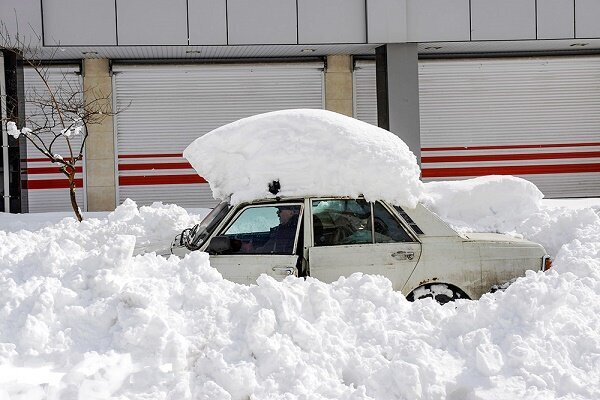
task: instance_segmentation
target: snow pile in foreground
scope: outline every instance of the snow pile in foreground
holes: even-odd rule
[[[538,204],[529,215],[513,216],[507,208],[493,208],[498,224],[483,213],[477,217],[496,229],[510,228],[526,236],[531,232],[549,243],[560,243],[553,273],[531,272],[504,291],[486,295],[479,301],[461,301],[443,306],[428,300],[410,303],[382,277],[357,274],[329,285],[317,281],[289,278],[281,283],[263,275],[254,286],[241,286],[225,280],[209,265],[207,254],[196,252],[182,259],[148,254],[132,256],[136,240],[153,241],[168,231],[177,231],[193,219],[177,206],[136,207],[129,201],[105,219],[77,223],[71,218],[36,231],[0,232],[0,399],[133,399],[416,399],[600,399],[600,219],[593,209],[548,209]],[[500,183],[487,183],[498,196],[507,195]],[[429,205],[445,215],[456,213],[433,201]],[[535,203],[535,192],[523,196],[523,204]],[[481,205],[460,203],[460,207],[479,209]]]
[[[326,195],[357,196],[362,194],[368,199],[384,199],[396,204],[414,206],[421,193],[420,171],[414,155],[403,141],[390,132],[358,120],[325,110],[286,110],[257,115],[237,121],[219,128],[197,139],[184,151],[184,155],[199,174],[209,182],[215,198],[226,199],[231,195],[231,200],[234,204],[255,199],[274,197],[268,190],[269,183],[278,180],[281,186],[280,196],[306,195]]]

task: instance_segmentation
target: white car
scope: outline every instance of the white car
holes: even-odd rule
[[[420,204],[413,209],[405,209],[378,201],[371,203],[361,198],[321,197],[281,198],[256,201],[232,207],[226,202],[220,203],[199,225],[185,230],[175,238],[171,251],[179,256],[191,251],[205,251],[209,253],[211,264],[227,279],[238,283],[251,284],[263,273],[278,279],[288,276],[313,277],[328,283],[356,272],[381,275],[391,280],[394,289],[402,292],[410,300],[431,297],[442,303],[457,299],[477,299],[494,288],[524,274],[526,270],[547,270],[552,262],[541,245],[501,234],[487,233],[459,234],[432,212]]]

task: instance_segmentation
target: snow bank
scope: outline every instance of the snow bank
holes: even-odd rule
[[[469,214],[444,207],[480,209],[480,183],[496,195],[488,198],[498,223],[479,210],[477,219],[494,228],[513,229],[516,235],[536,236],[556,245],[555,271],[549,273],[533,272],[513,283],[506,291],[490,294],[477,301],[461,301],[443,306],[428,300],[410,303],[382,277],[355,274],[329,285],[314,280],[289,278],[282,283],[264,275],[251,287],[226,281],[209,264],[207,254],[196,252],[182,259],[175,257],[163,258],[152,253],[132,256],[137,241],[147,243],[169,237],[196,219],[176,206],[155,205],[139,208],[128,201],[105,219],[90,219],[78,224],[72,217],[33,231],[0,232],[0,399],[250,399],[576,399],[599,399],[600,395],[600,223],[597,209],[549,208],[539,203],[539,194],[524,187],[527,195],[514,193],[521,184],[509,178],[505,183],[511,190],[492,178],[463,184],[472,186],[474,199],[462,200],[459,189],[452,190],[457,203],[430,202],[443,215],[467,219]],[[529,215],[510,212],[510,207],[501,207],[509,193],[531,208]],[[431,199],[441,199],[430,189]]]
[[[195,140],[184,152],[184,156],[201,176],[209,182],[215,198],[224,200],[230,196],[233,203],[275,196],[268,191],[269,183],[279,180],[281,187],[280,196],[309,195],[328,195],[357,196],[362,194],[368,199],[384,199],[396,204],[415,206],[421,192],[420,171],[414,155],[401,139],[389,132],[358,120],[325,110],[286,110],[252,116],[221,127]]]

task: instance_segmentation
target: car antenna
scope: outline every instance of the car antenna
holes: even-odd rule
[[[279,180],[274,180],[268,185],[269,191],[269,192],[275,195],[279,192],[281,188]]]

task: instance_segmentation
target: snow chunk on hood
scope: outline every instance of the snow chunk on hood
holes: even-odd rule
[[[234,122],[216,129],[197,139],[184,150],[184,156],[199,174],[209,182],[215,198],[220,200],[229,199],[234,204],[257,199],[275,197],[268,190],[269,182],[279,181],[281,189],[277,196],[334,195],[355,197],[362,194],[368,200],[386,200],[392,203],[412,207],[416,205],[421,193],[420,171],[415,156],[403,141],[390,132],[355,119],[325,110],[284,110],[257,115]]]
[[[429,182],[424,185],[424,194],[421,200],[425,205],[457,229],[462,230],[490,232],[507,232],[513,230],[514,226],[539,211],[544,195],[534,184],[524,179],[512,176],[489,175],[461,181],[449,181]]]

